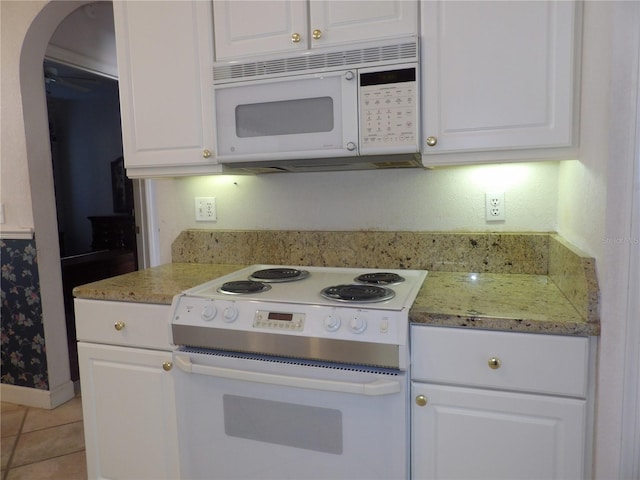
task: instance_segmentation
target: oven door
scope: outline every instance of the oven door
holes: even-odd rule
[[[183,478],[206,479],[407,479],[408,467],[408,429],[406,372],[305,362],[288,359],[239,355],[203,350],[184,350],[173,353],[176,370],[176,392],[180,458]]]
[[[342,157],[358,155],[357,90],[356,71],[344,71],[319,74],[245,82],[240,84],[220,85],[215,87],[217,147],[217,157],[220,163],[227,163],[268,160],[311,158]]]

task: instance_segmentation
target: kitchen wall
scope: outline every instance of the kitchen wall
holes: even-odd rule
[[[640,381],[638,375],[640,364],[640,302],[637,295],[640,290],[640,236],[640,202],[640,2],[586,2],[585,7],[583,48],[584,52],[582,70],[580,162],[565,162],[560,167],[558,229],[563,236],[597,258],[596,270],[601,291],[600,299],[601,335],[599,339],[597,378],[595,478],[637,478],[640,471]]]
[[[156,181],[161,263],[171,262],[170,246],[177,235],[186,228],[241,230],[265,229],[278,230],[373,230],[426,231],[522,231],[544,232],[557,230],[557,210],[559,162],[553,162],[453,167],[428,170],[408,169],[373,171],[269,174],[260,176],[197,177]],[[485,192],[505,191],[506,222],[485,222]],[[217,201],[217,222],[196,222],[194,218],[194,198],[198,196],[213,196]]]

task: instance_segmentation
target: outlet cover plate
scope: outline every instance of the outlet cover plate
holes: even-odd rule
[[[485,192],[485,216],[487,222],[504,222],[506,219],[505,196],[504,192]]]

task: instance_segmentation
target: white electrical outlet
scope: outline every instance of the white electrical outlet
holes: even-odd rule
[[[216,206],[215,197],[195,197],[195,221],[217,221]]]
[[[487,222],[493,222],[504,221],[506,220],[505,197],[504,192],[485,192],[485,213]]]

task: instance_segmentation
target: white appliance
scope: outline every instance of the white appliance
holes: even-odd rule
[[[215,110],[218,160],[228,169],[245,170],[254,172],[328,170],[363,168],[412,167],[421,166],[420,151],[418,42],[414,36],[389,43],[369,43],[338,51],[306,52],[292,57],[267,59],[258,61],[217,63],[214,67]]]
[[[423,271],[253,265],[175,296],[172,307],[172,331],[174,343],[180,346],[174,353],[180,460],[183,478],[208,479],[407,479],[409,471],[408,376],[408,312],[428,272]]]

